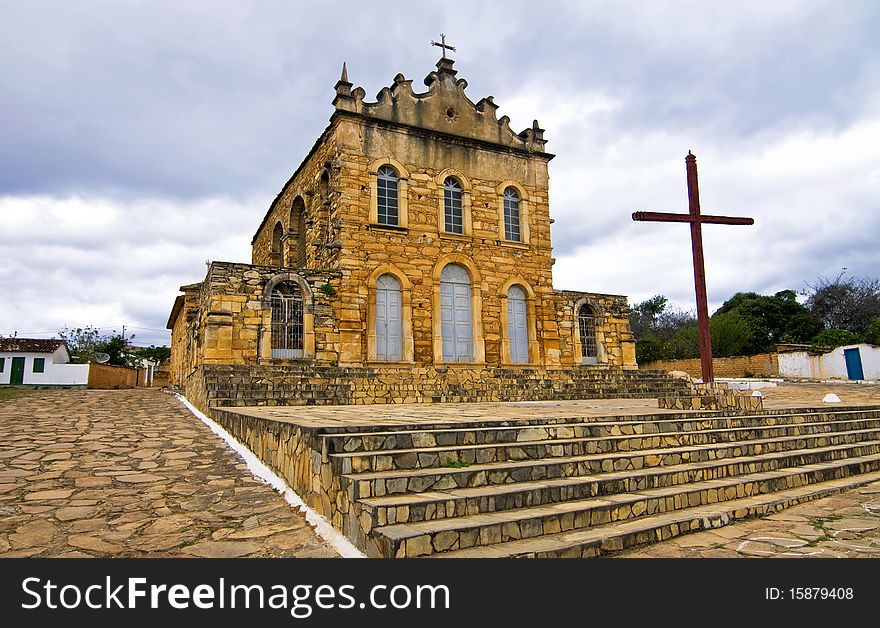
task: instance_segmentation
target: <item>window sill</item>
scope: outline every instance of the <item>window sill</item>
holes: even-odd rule
[[[386,231],[400,233],[406,233],[410,230],[406,227],[394,225],[388,225],[373,223],[367,225],[367,230]]]
[[[473,241],[473,236],[469,234],[458,234],[441,231],[439,234],[439,239],[444,239],[458,241]]]
[[[311,364],[315,363],[315,358],[312,356],[306,356],[298,358],[283,358],[277,357],[265,358],[261,358],[259,362],[261,364],[282,365]]]
[[[369,367],[377,368],[390,367],[405,367],[410,368],[415,367],[415,362],[401,361],[384,361],[370,360],[365,364]]]
[[[502,246],[519,249],[526,250],[530,248],[527,243],[510,241],[506,240],[497,240],[496,243]]]

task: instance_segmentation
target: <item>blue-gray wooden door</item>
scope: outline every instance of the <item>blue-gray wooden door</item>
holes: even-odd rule
[[[859,348],[852,348],[850,349],[845,349],[844,354],[848,378],[850,380],[864,380],[864,374]]]
[[[399,280],[391,275],[385,274],[378,279],[376,289],[376,319],[377,361],[402,361],[401,286]]]
[[[513,285],[508,292],[508,330],[510,345],[510,360],[512,364],[527,364],[529,360],[528,349],[528,339],[526,305],[526,292],[519,286]]]
[[[457,264],[448,264],[441,273],[441,325],[443,356],[444,362],[473,362],[472,306],[471,277],[466,268]]]

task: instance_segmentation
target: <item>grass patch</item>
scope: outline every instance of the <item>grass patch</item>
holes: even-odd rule
[[[450,458],[445,461],[444,467],[449,468],[466,468],[470,466],[470,463],[463,462]]]

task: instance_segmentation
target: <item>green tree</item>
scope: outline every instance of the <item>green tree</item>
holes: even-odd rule
[[[694,314],[668,307],[668,299],[660,294],[634,305],[630,311],[630,323],[636,342],[636,360],[641,363],[664,359],[673,359],[679,357],[690,357],[691,347],[690,337],[684,330],[695,325]]]
[[[101,336],[96,328],[89,326],[72,329],[66,327],[58,334],[67,345],[71,358],[72,363],[84,364],[94,360],[94,356],[99,351],[95,348],[102,340]]]
[[[880,316],[880,280],[873,278],[845,278],[843,271],[833,280],[823,277],[818,277],[814,284],[808,284],[806,305],[814,316],[828,329],[842,329],[861,334],[866,333],[872,321]]]
[[[127,348],[134,335],[127,337],[115,332],[105,337],[95,346],[98,352],[105,353],[111,356],[107,363],[122,366],[134,366],[139,360],[137,356]]]
[[[880,317],[879,317],[872,320],[865,335],[865,341],[871,344],[880,346]]]
[[[158,363],[164,362],[170,358],[171,350],[169,347],[165,346],[156,347],[155,345],[151,345],[150,347],[142,348],[135,350],[134,354],[141,358],[152,360]]]
[[[822,328],[821,322],[815,318],[807,308],[798,302],[796,292],[791,290],[783,290],[771,296],[757,294],[752,292],[738,293],[725,302],[713,316],[735,314],[742,320],[735,324],[740,333],[744,334],[747,341],[739,343],[739,355],[761,353],[771,351],[774,345],[781,342],[809,342]]]
[[[815,336],[813,340],[814,345],[820,347],[834,347],[851,344],[857,344],[863,342],[863,338],[860,334],[844,329],[832,328],[834,329],[825,329]]]
[[[101,334],[96,327],[89,326],[85,327],[72,329],[66,327],[58,334],[67,344],[73,363],[86,363],[94,361],[98,353],[106,353],[111,357],[107,363],[124,366],[132,366],[136,363],[138,358],[126,348],[135,335],[126,336],[115,331],[109,334]]]

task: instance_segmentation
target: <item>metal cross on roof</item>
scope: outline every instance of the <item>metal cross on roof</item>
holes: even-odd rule
[[[446,50],[448,49],[452,51],[456,51],[456,48],[450,45],[445,44],[445,34],[441,33],[441,42],[431,41],[431,45],[441,47],[442,53],[442,58],[446,60]]]

